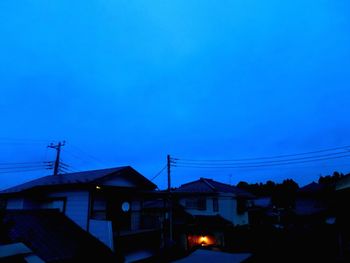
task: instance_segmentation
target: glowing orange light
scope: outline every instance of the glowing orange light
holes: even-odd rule
[[[216,243],[215,237],[212,235],[189,235],[187,236],[188,240],[188,245],[190,248],[198,246],[208,246],[215,245]]]
[[[206,236],[201,236],[199,240],[199,243],[203,245],[207,243],[208,239]]]

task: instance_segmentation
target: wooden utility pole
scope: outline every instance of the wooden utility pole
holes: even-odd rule
[[[170,155],[167,155],[167,168],[168,184],[168,190],[169,194],[171,190],[171,174],[170,176],[171,170],[171,159]]]
[[[57,143],[59,144],[55,144],[51,143],[48,147],[56,150],[57,151],[56,156],[56,158],[54,166],[54,176],[57,176],[59,171],[60,157],[61,147],[65,145],[65,141],[61,142]]]
[[[168,206],[169,224],[169,237],[170,241],[173,241],[173,210],[172,198],[171,193],[171,159],[170,155],[167,155],[167,164],[168,190]]]

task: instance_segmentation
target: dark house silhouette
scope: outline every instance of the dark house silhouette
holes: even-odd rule
[[[31,215],[37,210],[44,209],[55,209],[60,212],[60,219],[65,216],[78,227],[88,235],[90,234],[99,240],[116,253],[126,256],[139,250],[148,249],[159,249],[161,234],[161,225],[147,225],[144,220],[143,205],[144,200],[151,200],[158,194],[154,191],[157,186],[129,166],[97,170],[43,177],[5,190],[0,192],[0,196],[7,210],[15,210],[30,211]],[[50,218],[55,222],[54,214]]]

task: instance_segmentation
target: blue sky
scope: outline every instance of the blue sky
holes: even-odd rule
[[[295,153],[339,146],[350,145],[349,103],[350,99],[350,4],[347,0],[331,1],[310,0],[280,1],[266,0],[196,1],[186,0],[170,1],[158,0],[48,1],[44,0],[20,1],[2,0],[0,4],[0,108],[2,123],[0,131],[0,157],[2,162],[35,161],[54,158],[53,152],[45,148],[48,142],[66,139],[67,143],[61,156],[65,162],[80,170],[126,165],[131,165],[150,178],[163,167],[168,153],[178,157],[205,159],[229,159]],[[204,175],[225,182],[237,183],[242,180],[251,182],[292,178],[302,185],[334,170],[350,172],[349,158],[324,162],[266,169],[218,170],[174,169],[173,178],[174,186]],[[1,174],[0,182],[5,187],[46,174],[46,170],[32,173]],[[162,188],[167,184],[163,173],[155,182]]]

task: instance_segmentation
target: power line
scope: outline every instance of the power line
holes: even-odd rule
[[[313,162],[328,160],[350,157],[350,154],[346,155],[338,156],[333,157],[323,158],[321,158],[310,160],[298,161],[292,162],[294,161],[288,162],[283,162],[271,164],[251,165],[241,165],[221,166],[217,166],[213,165],[209,166],[210,165],[192,164],[186,164],[182,165],[180,162],[179,164],[175,163],[172,164],[173,167],[177,167],[198,168],[208,168],[213,169],[211,168],[219,169],[223,169],[227,168],[232,169],[251,168],[266,167],[279,166],[284,165],[297,164]]]
[[[72,166],[73,165],[68,164],[61,159],[61,160],[60,164],[62,168],[66,169],[72,172],[77,172],[79,171]]]
[[[70,166],[69,165],[62,162],[60,162],[60,168],[68,169]]]
[[[83,159],[79,156],[74,153],[73,153],[69,150],[65,149],[65,152],[64,153],[69,155],[75,159],[76,160],[80,162],[81,163],[89,164],[91,162],[87,162],[89,161]]]
[[[150,181],[152,181],[156,179],[167,167],[167,165],[166,165],[157,173],[156,174],[156,175],[151,178]]]
[[[42,140],[18,139],[0,138],[0,145],[8,146],[7,145],[13,146],[30,147],[37,146],[41,146],[49,143],[51,141]]]
[[[14,167],[0,167],[0,170],[15,170],[13,169],[17,170],[15,169],[21,170],[19,169],[35,168],[47,168],[50,166],[40,165],[32,165],[34,166],[30,166]]]
[[[0,166],[7,166],[16,165],[14,166],[18,165],[21,166],[19,165],[24,165],[39,164],[44,164],[44,162],[40,161],[36,161],[38,162],[12,162],[0,163]]]
[[[106,165],[104,161],[96,157],[91,154],[84,151],[80,148],[75,145],[70,144],[75,150],[76,151],[81,153],[79,154],[82,154],[89,158],[90,160],[91,162],[91,160],[101,165],[101,163],[104,167]]]
[[[64,167],[59,167],[58,171],[60,172],[58,173],[70,173],[70,170]]]
[[[65,144],[58,141],[58,144],[51,143],[46,149],[45,154],[45,160],[46,158],[48,148],[53,148],[57,150],[57,154],[56,161],[49,161],[43,160],[45,161],[21,162],[0,162],[0,173],[7,173],[26,172],[42,170],[55,169],[56,175],[60,171],[77,172],[70,165],[63,163],[59,161],[59,151],[61,147]],[[28,144],[28,146],[32,144],[45,144],[54,140],[38,140],[34,139],[14,138],[8,138],[0,137],[0,144],[20,145],[24,145]]]
[[[276,159],[281,158],[298,156],[307,155],[318,153],[334,151],[339,150],[350,150],[350,146],[344,146],[342,147],[337,147],[320,150],[315,151],[311,151],[302,153],[291,154],[281,155],[270,156],[266,157],[246,158],[235,159],[221,160],[209,160],[189,159],[181,159],[181,160],[185,161],[198,162],[231,162],[242,161],[257,160]],[[171,159],[175,161],[180,160],[180,159],[176,158],[173,158]]]
[[[79,166],[84,165],[91,165],[92,161],[93,160],[94,163],[100,163],[99,161],[95,160],[92,159],[93,157],[86,158],[87,154],[82,152],[80,149],[78,153],[77,147],[74,147],[74,151],[73,152],[71,147],[70,150],[68,146],[67,146],[64,151],[65,157],[66,155],[65,159],[67,158],[72,161],[70,162],[76,163],[78,160]],[[81,171],[81,170],[74,167],[70,164],[67,164],[67,162],[61,161],[60,164],[62,164],[64,166],[69,166],[73,172],[77,172]],[[72,146],[70,143],[69,146]],[[73,158],[74,160],[71,159]],[[85,159],[84,157],[85,155]]]
[[[275,164],[282,163],[292,161],[297,161],[301,160],[314,159],[325,157],[335,156],[347,154],[350,153],[347,151],[344,151],[340,152],[326,154],[318,155],[295,158],[291,158],[278,160],[265,161],[255,162],[227,162],[220,163],[219,161],[214,163],[212,162],[197,162],[181,161],[184,159],[177,159],[172,161],[172,163],[185,164],[207,165],[220,165],[224,166],[239,165],[251,165],[268,164],[272,164],[277,163]]]
[[[18,142],[28,143],[28,142],[45,143],[51,142],[52,140],[35,139],[23,138],[14,138],[4,137],[0,137],[0,141]]]
[[[65,160],[67,157],[67,155],[68,155],[73,158],[68,158],[72,162],[77,163],[78,161],[79,166],[86,165],[91,165],[91,160],[86,159],[81,157],[81,156],[74,153],[66,149],[65,149],[64,153],[66,154]],[[77,172],[82,170],[76,168],[69,164],[69,166],[77,171]],[[73,159],[75,160],[72,160]]]
[[[0,171],[0,174],[12,173],[16,173],[29,172],[37,171],[41,171],[44,169],[40,168],[38,169],[28,169],[18,170],[4,171]]]

